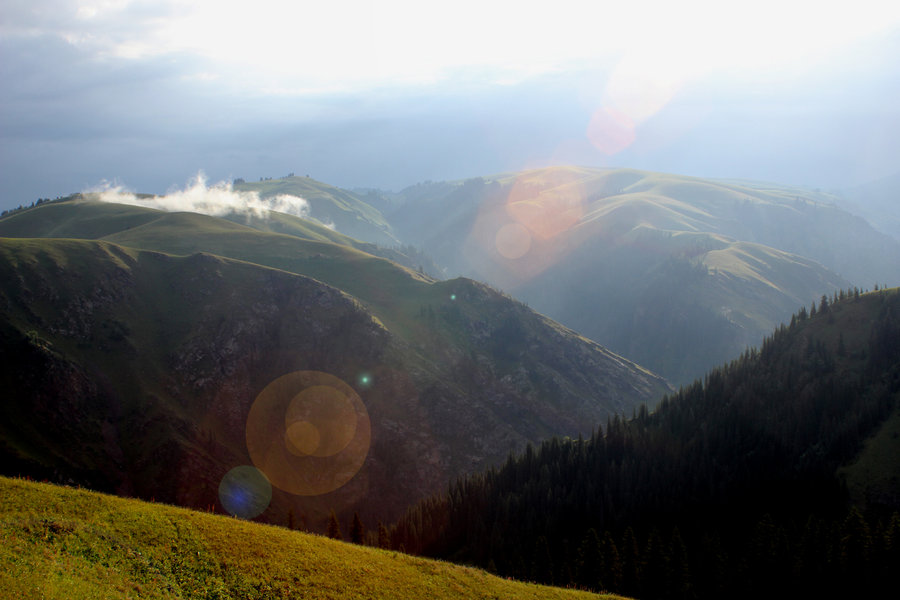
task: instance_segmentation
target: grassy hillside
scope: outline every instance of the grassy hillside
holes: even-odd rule
[[[13,213],[0,220],[0,236],[19,237],[41,237],[97,239],[144,225],[155,227],[174,227],[174,222],[186,216],[172,217],[170,213],[146,207],[100,201],[97,194],[76,194],[63,201],[56,201]],[[209,218],[184,224],[197,225],[202,222],[204,231],[214,230],[220,233],[245,232],[249,229],[269,233],[278,233],[313,242],[328,242],[357,249],[372,255],[382,257],[407,267],[437,273],[439,269],[430,258],[422,256],[411,247],[399,248],[396,241],[391,241],[391,246],[382,246],[368,242],[363,242],[323,226],[316,222],[288,214],[271,211],[262,216],[247,212],[227,214],[220,219]],[[153,224],[161,218],[161,223]]]
[[[602,423],[608,414],[626,412],[641,402],[652,401],[668,388],[659,378],[485,286],[466,280],[439,282],[347,246],[270,233],[208,216],[184,213],[155,213],[152,219],[96,240],[0,238],[0,277],[7,283],[0,291],[0,355],[4,364],[0,456],[5,474],[25,474],[200,507],[218,503],[218,482],[231,467],[250,463],[244,434],[250,407],[261,390],[283,374],[307,369],[331,374],[359,390],[371,418],[372,444],[359,476],[338,491],[313,499],[276,493],[265,519],[282,524],[290,507],[320,530],[330,509],[361,512],[369,523],[394,516],[412,500],[439,491],[454,477],[503,460],[509,451],[554,434],[576,435]],[[85,203],[41,205],[43,223],[51,223],[56,209],[85,208],[87,216],[118,209]],[[73,222],[94,222],[73,215]]]
[[[256,182],[246,182],[235,185],[234,190],[257,192],[263,198],[280,195],[290,195],[303,198],[310,204],[310,215],[322,223],[334,226],[337,231],[351,237],[384,246],[391,246],[399,244],[399,240],[394,235],[391,227],[380,212],[354,193],[317,181],[308,177],[292,177]]]
[[[152,598],[304,598],[337,599],[503,598],[518,599],[616,598],[510,581],[473,569],[340,542],[308,534],[168,506],[112,497],[86,491],[0,477],[0,596],[23,599]]]
[[[758,342],[800,305],[853,284],[863,287],[900,278],[900,244],[830,204],[832,196],[785,186],[703,179],[625,169],[554,167],[456,182],[418,186],[399,196],[399,207],[388,216],[399,236],[422,247],[451,272],[474,277],[500,287],[553,318],[678,383],[684,383]]]

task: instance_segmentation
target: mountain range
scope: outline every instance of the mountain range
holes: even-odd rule
[[[274,233],[220,218],[99,202],[81,197],[37,206],[0,220],[2,296],[2,380],[7,393],[3,406],[2,449],[4,473],[26,474],[195,507],[221,506],[218,489],[228,470],[249,463],[250,409],[266,387],[290,373],[317,373],[322,380],[297,380],[295,393],[327,386],[361,396],[369,434],[340,490],[276,488],[266,520],[283,523],[292,509],[317,529],[330,511],[359,511],[368,518],[393,518],[411,502],[439,490],[455,477],[502,461],[509,453],[553,434],[577,435],[599,425],[611,414],[629,412],[669,389],[664,380],[485,285],[466,279],[439,281],[347,245],[319,239],[320,230],[283,214],[273,217],[294,234]],[[323,478],[350,468],[340,461],[324,466]]]
[[[704,179],[626,169],[556,167],[459,181],[419,184],[392,196],[384,209],[398,236],[408,243],[419,245],[451,274],[462,274],[494,284],[545,314],[662,375],[675,384],[684,384],[756,344],[801,306],[849,285],[864,287],[900,280],[900,241],[873,229],[867,222],[837,207],[838,197],[811,190],[774,184]]]
[[[896,483],[898,307],[896,290],[859,290],[900,276],[900,243],[836,206],[839,199],[821,192],[755,182],[708,180],[624,169],[557,167],[450,182],[428,182],[397,192],[343,190],[305,177],[234,183],[230,191],[263,201],[302,197],[302,215],[237,207],[214,214],[158,210],[151,195],[78,194],[14,211],[0,218],[0,360],[0,474],[22,475],[322,532],[340,521],[397,522],[388,535],[393,548],[474,563],[502,575],[660,598],[776,593],[849,593],[856,570],[880,582],[894,556],[899,492]]]

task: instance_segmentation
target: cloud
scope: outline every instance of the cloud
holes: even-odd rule
[[[280,212],[306,219],[310,219],[308,202],[301,197],[284,194],[263,198],[256,191],[236,191],[230,182],[221,182],[209,185],[204,174],[200,171],[184,189],[170,191],[162,196],[139,196],[114,183],[106,182],[84,192],[104,202],[126,204],[173,212],[193,212],[213,216],[223,216],[233,214],[243,214],[260,218],[267,218],[270,212]]]

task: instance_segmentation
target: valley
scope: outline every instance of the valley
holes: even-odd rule
[[[228,470],[250,462],[245,445],[247,417],[255,398],[271,380],[295,371],[328,373],[356,388],[363,398],[372,422],[372,442],[360,474],[339,491],[303,498],[277,490],[266,520],[283,524],[291,508],[320,531],[330,510],[386,520],[397,516],[410,502],[438,491],[455,477],[501,462],[508,454],[556,433],[576,435],[669,390],[664,380],[480,283],[464,279],[436,281],[389,261],[340,244],[265,232],[213,217],[75,200],[45,206],[2,223],[5,236],[14,224],[34,235],[38,227],[50,228],[60,211],[66,238],[3,238],[1,276],[16,286],[4,288],[3,379],[11,398],[4,405],[4,472],[22,473],[201,508],[218,503],[218,485]],[[96,440],[83,454],[67,450],[77,439]],[[112,215],[115,226],[96,225]],[[85,239],[73,239],[81,222]]]
[[[900,272],[898,243],[838,209],[821,193],[759,183],[703,180],[633,170],[556,167],[452,182],[426,183],[396,193],[347,191],[299,176],[234,185],[239,198],[273,199],[284,193],[309,202],[309,213],[159,210],[152,195],[79,194],[10,213],[0,220],[0,383],[7,392],[0,409],[0,467],[4,476],[23,476],[321,533],[359,519],[381,535],[357,541],[480,567],[499,576],[646,598],[717,597],[777,588],[790,597],[810,585],[823,594],[845,589],[855,558],[837,557],[840,532],[856,523],[871,534],[872,582],[892,555],[898,497],[896,462],[898,307],[896,290],[867,291],[864,279],[893,280]],[[760,530],[767,528],[787,544],[771,559],[741,549],[772,543]],[[813,534],[830,551],[798,563]],[[251,580],[229,581],[213,567],[215,585],[237,590]],[[751,585],[747,564],[775,571]],[[49,528],[36,543],[57,543],[58,529]],[[63,570],[64,586],[91,586]],[[824,567],[835,574],[831,583],[815,574]],[[336,557],[332,571],[357,558]],[[417,575],[390,575],[395,584]]]

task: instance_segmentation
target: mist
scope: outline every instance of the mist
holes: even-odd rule
[[[171,212],[191,212],[214,216],[223,216],[233,214],[243,214],[259,218],[267,218],[271,211],[284,213],[310,220],[308,201],[300,197],[284,194],[263,198],[256,191],[236,191],[230,182],[221,181],[210,185],[204,173],[199,171],[183,189],[174,189],[161,196],[139,196],[117,183],[103,182],[97,186],[87,189],[83,193],[104,202],[125,204],[150,208]]]

